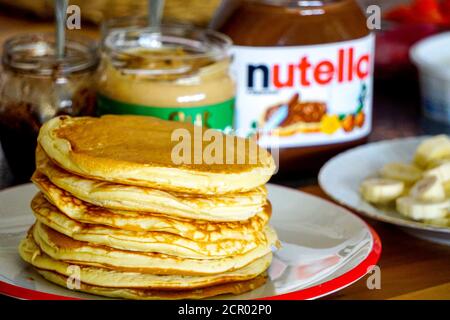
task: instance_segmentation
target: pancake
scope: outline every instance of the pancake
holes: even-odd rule
[[[96,245],[72,239],[44,225],[37,221],[32,229],[33,238],[36,242],[42,251],[54,259],[77,264],[102,267],[114,270],[158,274],[205,275],[222,273],[239,269],[262,257],[271,252],[271,246],[277,245],[278,241],[274,230],[269,227],[266,227],[265,233],[268,240],[266,245],[259,245],[253,250],[244,254],[236,255],[219,259],[190,259],[157,253],[149,253],[130,251],[115,249],[105,246]]]
[[[43,174],[54,184],[60,188],[67,191],[79,199],[100,206],[113,209],[139,211],[155,212],[184,218],[214,221],[238,221],[245,220],[262,211],[266,201],[267,193],[265,187],[259,187],[249,192],[217,196],[211,196],[189,195],[159,190],[152,188],[118,184],[84,178],[70,173],[61,169],[50,161],[39,146],[36,153],[36,164],[38,172],[34,174],[33,181],[39,179]]]
[[[238,295],[255,289],[263,285],[267,279],[267,275],[260,275],[255,278],[245,281],[229,283],[192,290],[179,290],[175,291],[143,289],[132,289],[112,288],[90,285],[80,282],[80,287],[77,291],[114,298],[134,299],[145,300],[160,300],[183,299],[201,299],[226,294],[231,294]],[[67,288],[68,278],[55,272],[37,269],[37,272],[41,274],[47,280],[63,287]]]
[[[243,268],[237,270],[215,275],[203,276],[160,275],[127,272],[122,272],[99,268],[76,265],[81,280],[86,284],[114,288],[139,288],[165,290],[186,290],[232,282],[248,280],[256,277],[264,272],[269,266],[273,255],[270,253],[256,260]],[[39,269],[55,272],[61,275],[69,277],[74,274],[73,264],[69,264],[65,262],[53,259],[41,251],[30,235],[20,242],[19,249],[19,253],[24,260]]]
[[[256,241],[255,232],[262,230],[269,220],[271,213],[271,207],[269,201],[265,207],[265,210],[257,215],[246,221],[213,223],[203,220],[197,220],[176,218],[158,214],[132,211],[114,210],[96,206],[85,202],[73,197],[67,192],[55,186],[45,177],[37,177],[36,174],[33,178],[34,183],[38,186],[49,202],[50,202],[70,218],[84,223],[105,225],[125,230],[136,231],[158,231],[176,234],[189,239],[201,241],[214,241],[227,239],[231,239],[251,241]],[[43,194],[37,194],[36,197],[43,197]]]
[[[32,199],[31,207],[38,221],[59,232],[73,239],[124,250],[146,252],[156,252],[185,258],[200,259],[215,259],[236,254],[242,254],[251,251],[261,244],[265,245],[267,240],[264,235],[263,230],[255,234],[256,241],[247,241],[232,239],[222,240],[214,242],[208,241],[196,241],[179,236],[171,233],[161,232],[140,232],[125,230],[98,225],[85,224],[69,218],[52,205],[42,196]]]
[[[211,142],[200,139],[199,132],[202,128],[186,123],[177,122],[142,116],[108,115],[99,118],[62,116],[51,119],[42,126],[39,133],[38,140],[48,156],[61,167],[70,172],[86,177],[106,181],[180,192],[206,195],[242,192],[251,190],[266,183],[275,171],[275,165],[272,156],[265,150],[258,147],[256,141],[229,136],[228,143],[223,143],[221,164],[196,164],[194,160],[202,159]],[[186,152],[191,154],[189,163],[178,163],[178,159],[174,159],[181,142],[188,142],[191,146]],[[232,157],[236,159],[239,154],[245,163],[239,165],[235,159],[232,164],[226,163],[226,156]],[[174,133],[183,133],[186,140],[172,139]],[[225,135],[216,131],[211,131],[219,135],[216,139],[225,140]],[[245,150],[240,150],[241,145],[245,146]]]

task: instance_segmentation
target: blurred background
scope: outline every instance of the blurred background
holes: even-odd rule
[[[417,69],[410,61],[409,50],[418,40],[450,30],[450,0],[398,0],[392,1],[358,0],[365,13],[368,6],[375,5],[381,7],[382,21],[380,30],[374,30],[376,37],[375,75],[373,132],[368,140],[372,141],[425,134],[449,133],[448,120],[436,121],[423,116],[421,110],[421,98],[419,80]],[[20,34],[45,31],[54,32],[55,28],[54,7],[54,0],[0,0],[0,44],[4,43],[5,39]],[[80,33],[96,40],[100,39],[102,22],[118,17],[143,16],[148,12],[146,0],[73,0],[68,3],[81,7],[81,30],[68,30],[67,34]],[[215,14],[220,15],[220,0],[166,0],[163,15],[163,22],[172,22],[207,27]],[[12,173],[0,149],[0,188],[4,188],[21,182]],[[285,184],[297,187],[310,182],[315,178],[292,175],[288,178],[281,177],[277,178]],[[450,52],[449,59],[445,67],[450,69]],[[4,122],[11,121],[3,117]],[[443,51],[450,51],[447,46]]]

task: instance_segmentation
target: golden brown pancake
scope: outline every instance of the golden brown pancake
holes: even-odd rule
[[[202,259],[216,259],[236,254],[242,254],[250,251],[254,249],[259,245],[265,243],[267,239],[264,236],[263,230],[259,230],[254,236],[255,240],[251,241],[232,239],[213,241],[199,241],[188,239],[172,233],[162,232],[141,232],[125,230],[99,225],[88,224],[79,222],[68,217],[51,204],[42,196],[38,196],[33,199],[31,207],[38,221],[59,232],[73,239],[123,250],[146,252],[156,252],[185,258]]]
[[[34,179],[35,184],[41,189],[42,193],[38,193],[34,198],[45,198],[67,216],[73,219],[84,223],[93,224],[99,224],[131,231],[157,231],[171,233],[190,239],[200,241],[214,241],[232,239],[250,241],[256,241],[255,233],[263,230],[269,219],[271,214],[270,202],[267,203],[264,211],[248,220],[237,222],[229,222],[213,223],[203,220],[197,220],[176,218],[159,214],[143,212],[115,210],[95,206],[75,198],[63,190],[58,188],[52,184],[46,179]]]
[[[103,296],[114,298],[149,300],[162,300],[185,299],[201,299],[226,294],[238,295],[255,289],[262,286],[267,280],[267,275],[261,275],[252,279],[239,282],[235,282],[191,290],[181,290],[172,291],[166,290],[134,289],[110,288],[85,284],[86,283],[81,282],[78,291]],[[67,288],[67,282],[68,278],[55,272],[37,269],[37,272],[41,274],[46,279],[63,287]]]
[[[42,175],[46,176],[52,183],[81,200],[106,208],[125,210],[153,212],[184,218],[214,221],[240,221],[245,220],[261,212],[266,202],[267,190],[262,186],[244,193],[231,194],[216,196],[189,195],[159,190],[152,188],[119,184],[85,178],[70,173],[60,168],[51,162],[39,146],[36,153],[36,162],[37,170],[34,174],[32,180],[36,183],[43,179]]]
[[[259,245],[253,250],[244,254],[235,255],[219,259],[190,259],[157,253],[128,251],[116,249],[104,246],[96,245],[72,239],[44,225],[37,221],[32,229],[33,238],[43,252],[56,260],[61,260],[77,264],[101,267],[114,270],[146,273],[159,274],[200,275],[208,275],[222,273],[239,269],[262,257],[271,252],[271,247],[277,244],[277,240],[275,232],[267,226],[265,234],[269,241],[264,245]]]
[[[99,118],[59,116],[41,126],[36,153],[37,169],[32,179],[41,191],[32,200],[31,206],[37,220],[19,247],[20,256],[48,280],[65,287],[72,277],[74,267],[79,272],[81,283],[75,290],[116,298],[147,299],[197,299],[230,293],[238,294],[257,288],[265,283],[267,270],[272,258],[272,248],[280,246],[276,233],[268,224],[271,213],[271,206],[264,185],[275,171],[274,159],[266,150],[259,148],[256,141],[225,135],[217,131],[182,123],[141,116],[108,115]]]
[[[198,134],[199,128],[187,123],[168,121],[142,116],[125,116],[107,115],[99,118],[83,117],[73,118],[66,116],[53,118],[42,126],[38,140],[48,156],[61,167],[68,171],[85,177],[125,184],[157,188],[163,190],[197,194],[219,194],[248,191],[262,185],[267,182],[275,170],[274,160],[268,152],[258,147],[256,141],[234,137],[230,137],[222,149],[221,164],[206,164],[202,159],[211,143],[202,139],[202,134]],[[191,151],[190,163],[180,163],[175,156],[184,154],[180,151],[180,141],[189,142],[191,147],[186,149]],[[189,138],[173,138],[174,132],[189,135]],[[244,164],[236,164],[238,154],[243,160]],[[218,139],[225,141],[225,135],[219,134]],[[196,164],[195,159],[201,159],[202,164]],[[226,163],[226,155],[233,161]],[[239,144],[246,146],[241,152]]]
[[[39,269],[55,272],[66,277],[73,276],[76,271],[83,283],[92,285],[113,288],[136,288],[166,290],[188,290],[226,283],[246,280],[254,278],[263,273],[269,267],[272,257],[271,253],[261,258],[256,260],[243,268],[221,274],[205,276],[160,275],[144,273],[126,272],[116,271],[102,268],[71,264],[58,260],[53,259],[41,251],[30,235],[22,240],[19,246],[19,253],[24,260]]]

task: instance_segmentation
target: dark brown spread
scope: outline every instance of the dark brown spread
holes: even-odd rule
[[[96,44],[87,38],[69,36],[66,42],[66,55],[63,60],[56,58],[54,50],[54,33],[33,33],[15,36],[5,41],[2,54],[2,80],[0,86],[0,143],[16,183],[23,183],[28,182],[35,168],[35,157],[36,141],[39,129],[42,123],[55,116],[62,115],[94,115],[96,93],[94,87],[95,70],[98,62]]]
[[[234,43],[234,72],[237,76],[238,85],[236,106],[238,117],[236,121],[238,130],[243,130],[248,134],[252,128],[266,132],[266,126],[276,126],[268,136],[280,136],[280,172],[291,171],[313,173],[330,157],[343,150],[365,142],[371,130],[371,106],[373,38],[366,26],[366,18],[355,0],[316,1],[262,0],[226,1],[221,16],[215,19],[212,26],[231,37]],[[260,138],[261,134],[254,132],[263,146],[273,149],[273,140]],[[282,106],[287,106],[287,114],[279,112]]]
[[[224,33],[230,36],[236,45],[261,46],[284,46],[307,45],[329,43],[359,38],[368,35],[369,31],[366,27],[366,19],[357,3],[353,0],[346,0],[328,1],[238,1],[234,3],[234,7],[229,8],[228,17],[218,29]],[[276,5],[277,2],[286,5]]]

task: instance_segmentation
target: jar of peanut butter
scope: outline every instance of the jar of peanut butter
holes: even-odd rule
[[[234,108],[235,84],[229,72],[230,59],[229,50],[231,42],[228,37],[214,31],[182,26],[163,26],[157,29],[147,28],[132,28],[111,30],[104,40],[98,91],[98,114],[136,114],[153,116],[168,120],[184,121],[207,127],[226,131],[232,129]]]
[[[230,37],[234,44],[232,69],[236,77],[237,84],[235,125],[238,132],[244,135],[256,135],[261,146],[279,149],[279,169],[283,172],[293,171],[314,174],[327,159],[345,149],[365,142],[371,131],[372,105],[372,86],[374,38],[367,28],[365,16],[355,0],[337,0],[303,1],[281,0],[232,0],[224,2],[212,26]]]

